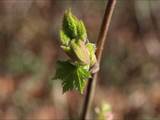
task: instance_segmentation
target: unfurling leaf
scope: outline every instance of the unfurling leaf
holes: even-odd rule
[[[63,18],[63,23],[61,32],[62,30],[64,34],[70,38],[70,40],[74,39],[78,40],[82,40],[85,41],[87,37],[87,34],[86,29],[83,22],[80,20],[78,20],[78,18],[72,14],[70,9],[66,11]]]
[[[71,42],[71,48],[77,59],[77,62],[81,63],[82,65],[86,65],[90,64],[89,52],[84,42],[82,41],[77,41],[75,40]]]
[[[58,61],[56,74],[54,79],[58,79],[62,81],[63,91],[64,92],[69,91],[67,90],[72,90],[74,89],[80,91],[80,93],[83,93],[84,88],[88,78],[92,77],[91,76],[90,72],[87,70],[85,66],[81,66],[77,64],[71,64],[70,61]]]
[[[76,17],[72,15],[71,11],[69,10],[67,10],[64,15],[63,22],[63,28],[62,28],[65,34],[71,38],[69,39],[72,39],[76,37],[77,37],[77,23],[78,21]]]

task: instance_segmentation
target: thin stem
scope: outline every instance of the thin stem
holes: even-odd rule
[[[96,49],[97,64],[101,65],[100,64],[100,62],[102,57],[102,53],[104,48],[104,43],[105,45],[106,38],[108,31],[112,15],[115,7],[116,1],[117,0],[108,0],[108,4],[107,4],[104,16],[101,27],[97,42],[97,51]],[[89,112],[90,108],[94,93],[98,74],[98,72],[93,74],[91,79],[89,79],[86,92],[86,96],[84,102],[82,110],[81,120],[86,120]]]

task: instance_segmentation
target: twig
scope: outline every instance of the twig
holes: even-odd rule
[[[108,4],[107,4],[104,16],[102,23],[100,32],[98,37],[97,44],[96,56],[97,58],[97,64],[100,65],[100,62],[102,57],[102,53],[104,48],[104,43],[105,45],[106,38],[108,31],[112,15],[115,7],[116,1],[117,0],[108,0]],[[93,74],[91,79],[89,79],[86,92],[86,96],[84,102],[82,110],[81,120],[86,120],[89,112],[90,108],[94,93],[96,84],[96,80],[97,78],[98,72]]]

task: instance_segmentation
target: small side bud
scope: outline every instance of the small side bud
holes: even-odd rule
[[[88,48],[90,55],[89,54],[90,60],[90,66],[93,66],[97,61],[95,53],[96,48],[95,44],[91,43],[87,43],[86,46]]]

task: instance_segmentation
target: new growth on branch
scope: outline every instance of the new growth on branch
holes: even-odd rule
[[[68,55],[69,59],[65,61],[58,61],[57,63],[57,67],[56,74],[54,78],[62,81],[63,91],[64,92],[71,90],[76,90],[80,92],[81,93],[83,93],[85,87],[88,79],[91,77],[91,68],[95,65],[97,60],[96,57],[95,52],[96,48],[95,44],[94,44],[90,42],[89,41],[87,37],[87,31],[85,26],[82,20],[80,20],[75,16],[72,14],[71,9],[65,11],[63,19],[62,27],[60,31],[60,40],[61,46],[60,46],[67,55]]]

